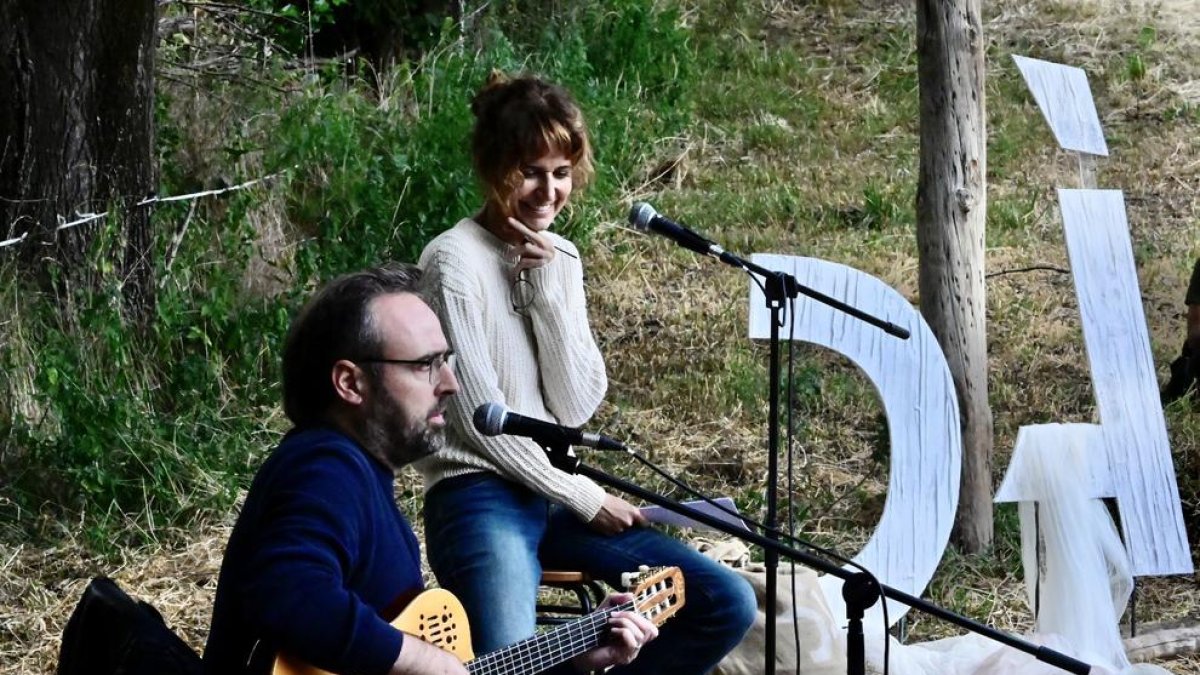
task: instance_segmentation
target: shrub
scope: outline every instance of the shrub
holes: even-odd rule
[[[590,118],[601,176],[559,228],[584,243],[601,214],[613,209],[623,182],[645,162],[645,150],[685,122],[689,93],[687,35],[674,14],[655,10],[652,0],[620,0],[616,5],[595,1],[565,10],[531,43],[511,39],[503,10],[481,19],[475,36],[459,36],[447,25],[439,43],[418,60],[376,77],[292,68],[262,54],[264,65],[245,77],[257,86],[196,78],[203,89],[174,96],[166,83],[156,106],[163,195],[187,192],[227,175],[242,179],[286,169],[282,181],[205,202],[160,204],[154,216],[159,232],[176,232],[176,240],[160,236],[155,254],[159,284],[155,317],[146,330],[133,330],[121,312],[119,277],[107,263],[121,247],[117,224],[97,240],[90,254],[96,285],[55,298],[26,288],[12,264],[0,268],[0,299],[17,310],[0,327],[0,364],[9,375],[0,392],[7,414],[0,418],[0,520],[8,537],[55,534],[79,525],[95,548],[142,543],[168,528],[226,514],[261,457],[287,425],[278,410],[278,357],[290,315],[315,284],[342,272],[390,259],[413,261],[430,238],[481,205],[467,156],[470,97],[492,68],[534,71],[572,88]],[[248,285],[264,236],[264,209],[282,203],[289,252],[275,261],[288,283],[267,293]],[[218,124],[205,116],[226,115]]]

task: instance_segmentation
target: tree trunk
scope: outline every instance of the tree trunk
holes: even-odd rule
[[[964,452],[960,498],[955,527],[955,541],[968,552],[981,552],[991,546],[993,533],[992,484],[992,417],[988,399],[984,246],[986,203],[986,142],[984,88],[984,55],[980,0],[917,0],[917,40],[920,99],[920,164],[917,197],[920,302],[922,312],[945,352],[956,386],[961,411]]]
[[[47,285],[52,279],[70,284],[93,276],[83,265],[90,243],[106,222],[102,219],[57,232],[58,224],[77,220],[81,214],[107,212],[118,221],[123,240],[112,255],[120,274],[126,307],[139,322],[154,314],[151,208],[136,204],[156,190],[157,176],[153,147],[153,75],[156,13],[154,0],[74,0],[65,3],[40,0],[5,0],[0,5],[0,138],[0,233],[6,238],[27,236],[20,246],[20,262]]]

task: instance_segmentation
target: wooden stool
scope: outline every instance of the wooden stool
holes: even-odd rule
[[[577,571],[544,570],[540,582],[541,586],[566,591],[575,595],[576,605],[556,605],[537,603],[537,623],[541,625],[560,624],[590,613],[598,606],[605,596],[603,587],[586,573]]]

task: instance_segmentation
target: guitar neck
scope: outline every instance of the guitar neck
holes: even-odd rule
[[[506,675],[520,673],[536,673],[564,662],[596,646],[606,633],[609,616],[614,611],[636,611],[632,602],[621,606],[595,612],[575,621],[561,625],[509,646],[482,656],[466,663],[470,675]]]

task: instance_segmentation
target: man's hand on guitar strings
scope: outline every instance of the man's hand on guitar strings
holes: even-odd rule
[[[578,669],[586,672],[629,663],[635,659],[644,645],[657,637],[659,632],[656,626],[637,612],[619,611],[613,613],[609,619],[609,634],[603,644],[573,659],[572,664]],[[615,593],[606,598],[598,610],[602,610],[635,601],[632,593]]]

